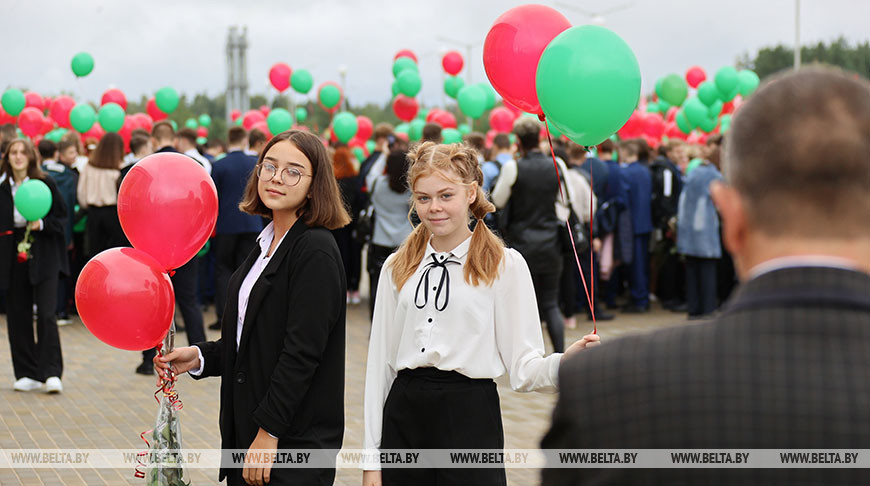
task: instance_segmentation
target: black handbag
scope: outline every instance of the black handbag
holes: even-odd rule
[[[368,204],[359,212],[356,223],[351,235],[355,241],[362,245],[370,243],[373,236],[375,212],[372,199],[376,183],[376,179],[372,186],[368,200]]]
[[[581,222],[577,215],[575,214],[570,196],[565,185],[566,181],[563,181],[564,192],[567,200],[569,213],[567,225],[562,221],[559,228],[559,236],[562,247],[563,253],[574,253],[574,248],[579,253],[587,250],[589,246],[589,231],[587,225]],[[570,226],[570,234],[567,226]],[[573,238],[573,247],[572,244],[572,236]]]

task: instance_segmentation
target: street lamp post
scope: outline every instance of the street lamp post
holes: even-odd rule
[[[794,57],[794,69],[797,70],[800,68],[801,62],[800,29],[800,0],[795,0],[795,34]]]
[[[342,65],[338,68],[341,81],[341,85],[343,98],[342,103],[344,109],[347,110],[347,98],[346,83],[347,65]]]

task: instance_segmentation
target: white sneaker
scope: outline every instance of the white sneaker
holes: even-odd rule
[[[72,320],[69,318],[58,318],[57,321],[57,325],[61,327],[66,326],[72,324]]]
[[[43,387],[43,383],[40,382],[27,377],[25,377],[18,380],[14,382],[13,389],[16,391],[30,391],[37,390]]]
[[[62,393],[63,389],[61,381],[58,377],[50,377],[46,380],[45,387],[45,391],[50,394]]]
[[[353,305],[357,305],[361,303],[361,297],[359,292],[357,291],[353,291],[355,292],[351,292],[350,303]]]

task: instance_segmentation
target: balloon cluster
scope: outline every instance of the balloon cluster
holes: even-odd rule
[[[395,55],[392,70],[394,78],[392,85],[392,94],[394,98],[392,104],[394,114],[401,120],[405,122],[410,122],[415,119],[420,108],[415,96],[421,91],[422,83],[417,62],[417,56],[411,51],[406,49],[400,51]]]
[[[539,5],[524,5],[508,10],[497,19],[487,34],[484,45],[483,60],[487,75],[495,90],[508,102],[526,112],[537,115],[576,143],[586,146],[598,144],[615,132],[628,120],[639,99],[641,80],[637,61],[630,47],[618,35],[603,27],[591,25],[573,27],[563,15],[550,7]]]
[[[169,272],[182,266],[197,254],[213,232],[217,217],[217,191],[211,178],[201,166],[189,157],[176,153],[157,153],[144,158],[134,165],[121,184],[118,197],[118,213],[121,225],[133,248],[112,248],[97,255],[85,265],[77,282],[75,293],[76,303],[82,322],[101,341],[118,348],[128,350],[144,350],[157,346],[169,330],[174,310],[174,294]]]

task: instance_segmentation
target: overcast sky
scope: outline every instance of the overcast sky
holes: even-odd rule
[[[474,45],[471,62],[466,61],[463,78],[470,66],[473,82],[485,81],[481,50],[487,31],[497,17],[507,9],[528,2],[485,0],[316,0],[214,0],[206,1],[160,0],[130,1],[86,0],[67,1],[6,0],[0,1],[1,87],[25,87],[50,96],[64,90],[74,92],[75,98],[96,101],[108,87],[118,87],[132,100],[168,84],[189,95],[204,92],[215,96],[225,90],[227,74],[224,56],[229,25],[248,26],[248,77],[251,94],[277,92],[269,88],[268,70],[276,61],[312,71],[316,86],[327,80],[339,81],[339,65],[347,68],[346,88],[352,103],[389,101],[392,59],[396,51],[407,47],[417,53],[423,78],[422,103],[428,106],[440,104],[443,94],[439,51],[456,48],[465,56],[466,48],[438,40],[439,35]],[[739,53],[753,54],[762,46],[794,42],[795,0],[624,0],[562,0],[566,4],[598,12],[629,3],[630,7],[604,15],[604,25],[622,36],[633,49],[640,63],[645,93],[650,91],[656,79],[671,72],[683,73],[692,65],[701,65],[710,75],[722,65],[733,64]],[[800,28],[802,44],[831,40],[842,35],[854,43],[870,38],[870,2],[863,0],[801,0]],[[97,65],[90,75],[77,81],[70,69],[70,59],[77,51],[91,52]],[[542,3],[559,9],[575,26],[590,23],[589,17],[552,1]]]

